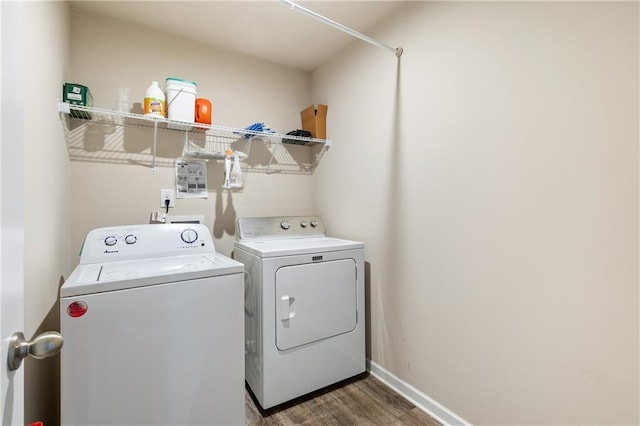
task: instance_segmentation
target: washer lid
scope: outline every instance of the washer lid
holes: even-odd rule
[[[262,258],[315,253],[356,249],[363,249],[365,243],[328,237],[318,237],[316,238],[299,238],[259,241],[244,241],[234,243],[237,248],[242,249]]]
[[[181,281],[225,275],[243,272],[244,268],[242,264],[223,255],[216,253],[133,260],[118,262],[108,262],[101,264],[79,264],[61,287],[61,297],[65,297],[95,293]]]

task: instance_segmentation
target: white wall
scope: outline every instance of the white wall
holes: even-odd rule
[[[312,75],[312,100],[329,104],[328,132],[335,145],[316,170],[314,203],[332,234],[365,241],[370,305],[370,359],[475,424],[638,424],[638,340],[638,116],[638,4],[594,2],[408,2],[370,34],[406,50],[398,64],[391,53],[357,42]]]
[[[100,17],[72,9],[71,26],[71,81],[89,86],[94,97],[94,106],[113,109],[119,86],[130,87],[132,103],[141,103],[146,89],[152,80],[158,80],[163,88],[165,78],[173,76],[196,81],[198,96],[212,99],[214,124],[242,128],[251,123],[261,121],[284,133],[300,127],[300,111],[310,104],[310,74],[207,46],[116,20]],[[148,222],[150,211],[160,210],[160,188],[175,188],[175,167],[159,167],[155,175],[145,166],[115,164],[104,162],[72,161],[72,249],[77,253],[87,232],[94,227]],[[209,199],[205,200],[177,200],[172,214],[203,214],[207,225],[213,232],[217,251],[229,255],[233,249],[234,217],[312,214],[312,176],[303,174],[276,174],[244,173],[245,186],[243,190],[230,192],[219,189],[223,180],[223,165],[213,160],[208,166]],[[151,145],[152,131],[133,132],[124,143],[147,148]],[[181,154],[182,140],[175,140],[172,146],[160,146],[159,151],[170,161]],[[254,145],[252,152],[261,148]]]
[[[43,331],[59,330],[58,287],[71,271],[70,238],[71,225],[70,218],[71,207],[69,161],[57,111],[56,101],[61,95],[61,85],[68,71],[69,49],[69,8],[67,2],[44,2],[25,2],[25,27],[22,35],[25,46],[25,69],[23,95],[25,100],[24,147],[24,165],[25,311],[25,335],[30,338]],[[59,422],[59,358],[46,360],[28,359],[25,363],[25,422],[30,423],[39,420],[51,425]]]

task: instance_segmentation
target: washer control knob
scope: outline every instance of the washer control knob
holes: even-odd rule
[[[131,234],[130,234],[126,236],[124,240],[125,240],[126,244],[130,244],[128,245],[134,244],[137,242],[137,238],[135,235]]]
[[[184,242],[189,244],[193,243],[198,239],[198,235],[197,232],[193,229],[185,229],[181,234],[181,238]]]
[[[308,222],[305,220],[303,220],[300,224],[300,225],[302,228],[306,228],[308,226]]]
[[[310,224],[312,227],[316,227],[318,225],[318,221],[316,220],[312,220],[310,223]]]
[[[109,236],[104,239],[104,243],[108,246],[114,246],[117,242],[117,238],[114,236]]]
[[[290,225],[288,221],[287,220],[283,220],[280,225],[283,230],[288,230],[290,227]]]

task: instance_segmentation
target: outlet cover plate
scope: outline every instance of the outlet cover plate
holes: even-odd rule
[[[165,209],[165,200],[168,199],[170,200],[169,208],[174,207],[175,203],[175,193],[173,189],[161,189],[161,199],[160,206]]]

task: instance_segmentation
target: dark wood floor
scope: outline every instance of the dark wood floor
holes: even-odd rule
[[[261,413],[248,391],[245,395],[245,401],[247,425],[283,426],[296,425],[410,425],[417,425],[440,426],[440,424],[371,375],[363,375],[356,379],[297,400],[280,407]]]

